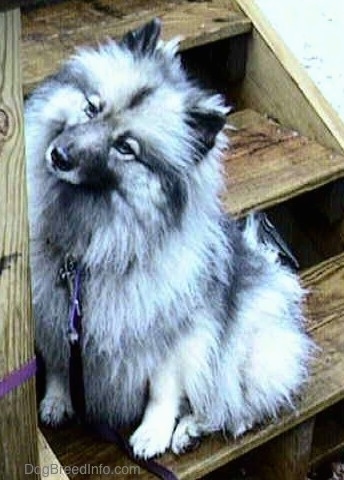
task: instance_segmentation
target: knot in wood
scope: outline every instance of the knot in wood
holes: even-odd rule
[[[9,129],[9,124],[10,124],[9,120],[9,116],[6,112],[6,111],[0,108],[0,136],[4,136],[3,137],[7,136]]]

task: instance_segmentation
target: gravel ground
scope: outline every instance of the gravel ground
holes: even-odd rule
[[[310,76],[326,98],[343,120],[344,118],[344,51],[342,38],[344,30],[344,0],[290,0],[286,1],[278,0],[255,0],[266,17],[275,28],[289,48],[307,70]]]

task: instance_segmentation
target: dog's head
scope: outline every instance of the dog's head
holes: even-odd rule
[[[41,122],[50,120],[50,136],[45,149],[44,159],[50,174],[82,191],[110,195],[113,201],[126,203],[141,217],[144,211],[156,211],[175,220],[180,218],[187,202],[193,182],[199,183],[199,172],[209,153],[216,145],[216,139],[224,124],[226,110],[220,97],[203,91],[186,76],[177,53],[177,41],[164,43],[160,40],[160,21],[154,20],[146,25],[125,35],[120,42],[110,42],[95,49],[82,49],[63,66],[60,72],[49,80],[39,93],[40,101],[45,103],[40,112]]]

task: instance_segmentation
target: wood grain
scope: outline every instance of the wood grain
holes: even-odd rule
[[[282,414],[278,420],[259,427],[235,440],[229,438],[225,440],[221,434],[213,435],[203,441],[197,450],[178,457],[168,454],[162,457],[161,462],[170,468],[183,480],[197,479],[218,468],[304,422],[344,398],[344,383],[343,379],[344,365],[344,299],[342,293],[344,282],[344,253],[303,273],[302,277],[305,287],[310,291],[307,308],[309,320],[306,327],[320,348],[313,363],[309,382],[297,401],[295,412]],[[57,431],[43,430],[62,464],[71,465],[79,465],[84,462],[96,465],[102,464],[111,466],[132,464],[114,445],[108,444],[91,435],[87,434],[79,427],[70,427]],[[154,477],[142,471],[139,478],[153,480]],[[81,476],[75,475],[73,479],[82,480]],[[99,477],[89,478],[93,480]]]
[[[225,208],[234,215],[240,216],[253,209],[258,210],[277,204],[344,176],[344,156],[324,147],[315,141],[310,140],[294,131],[283,127],[251,110],[245,110],[229,116],[228,123],[236,127],[237,131],[227,130],[231,145],[225,156],[225,168],[227,179],[227,188],[224,197]]]
[[[153,2],[146,0],[136,0],[129,2],[122,0],[113,1],[107,0],[88,1],[84,0],[71,0],[69,1],[27,11],[23,13],[23,25],[22,58],[24,82],[24,91],[27,92],[31,89],[46,76],[57,70],[62,61],[75,51],[76,46],[95,44],[109,37],[120,37],[127,31],[136,27],[150,20],[154,17],[159,17],[163,23],[163,39],[169,39],[176,36],[182,36],[181,49],[186,49],[250,31],[251,23],[244,15],[233,8],[231,0],[218,0],[198,2],[180,1],[182,0],[169,1],[157,0]]]
[[[344,124],[342,120],[311,79],[306,70],[292,53],[269,22],[254,0],[236,0],[238,4],[252,21],[256,30],[265,42],[260,41],[258,34],[254,36],[251,53],[248,59],[249,70],[247,78],[247,82],[244,86],[243,96],[250,95],[270,114],[279,116],[283,124],[290,125],[309,137],[312,132],[317,140],[331,147],[337,146],[340,151],[344,149]],[[275,102],[283,104],[283,108],[271,108]],[[267,48],[271,49],[272,55],[267,53]],[[250,108],[257,108],[251,104]]]
[[[269,47],[258,31],[254,28],[250,41],[248,42],[246,75],[239,88],[238,103],[241,108],[250,108],[272,117],[285,126],[295,129],[307,137],[315,139],[324,145],[341,152],[341,147],[320,116],[315,111],[310,102],[299,88],[297,84],[291,77],[275,54]]]
[[[20,33],[20,14],[17,10],[0,14],[0,126],[0,257],[3,267],[0,273],[0,378],[22,366],[34,357],[33,325],[31,310],[28,257],[28,231],[23,129],[23,111],[19,55]],[[20,480],[38,478],[35,474],[25,475],[24,464],[38,465],[36,434],[37,424],[34,380],[32,379],[0,399],[0,478]]]
[[[251,460],[254,467],[254,472],[257,478],[268,480],[306,480],[309,464],[315,419],[314,417],[285,432],[275,439],[262,446],[254,452]]]
[[[309,309],[308,318],[308,330],[311,331],[324,327],[343,315],[344,309],[344,300],[343,296],[344,276],[343,271],[344,255],[340,254],[325,261],[320,264],[306,270],[302,275],[303,281],[313,294],[309,296],[307,307]]]
[[[312,449],[310,461],[310,466],[314,469],[325,462],[340,456],[344,448],[344,402],[342,401],[317,416],[314,432]]]
[[[44,472],[44,479],[51,480],[69,480],[62,466],[44,437],[39,429],[37,433],[38,439],[39,461],[39,465],[41,472]]]

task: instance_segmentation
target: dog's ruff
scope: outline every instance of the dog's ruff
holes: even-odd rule
[[[133,425],[142,420],[129,440],[136,455],[147,458],[160,454],[170,447],[177,453],[183,452],[195,442],[195,437],[218,430],[226,430],[237,436],[256,423],[277,414],[281,407],[293,407],[293,398],[305,381],[312,344],[302,330],[302,304],[304,293],[296,276],[280,263],[275,248],[260,243],[257,233],[257,217],[250,217],[243,232],[222,211],[219,199],[222,188],[221,150],[227,145],[222,129],[227,111],[220,96],[207,93],[186,77],[176,52],[177,42],[159,42],[159,23],[155,21],[127,35],[118,43],[110,42],[96,49],[83,49],[34,92],[26,106],[26,132],[28,167],[33,297],[38,347],[44,358],[47,371],[47,389],[39,410],[42,420],[53,425],[72,415],[68,378],[69,345],[67,335],[68,298],[64,289],[56,287],[56,276],[65,254],[70,252],[87,270],[82,288],[84,320],[82,345],[87,417],[94,422],[108,422],[113,426]]]

